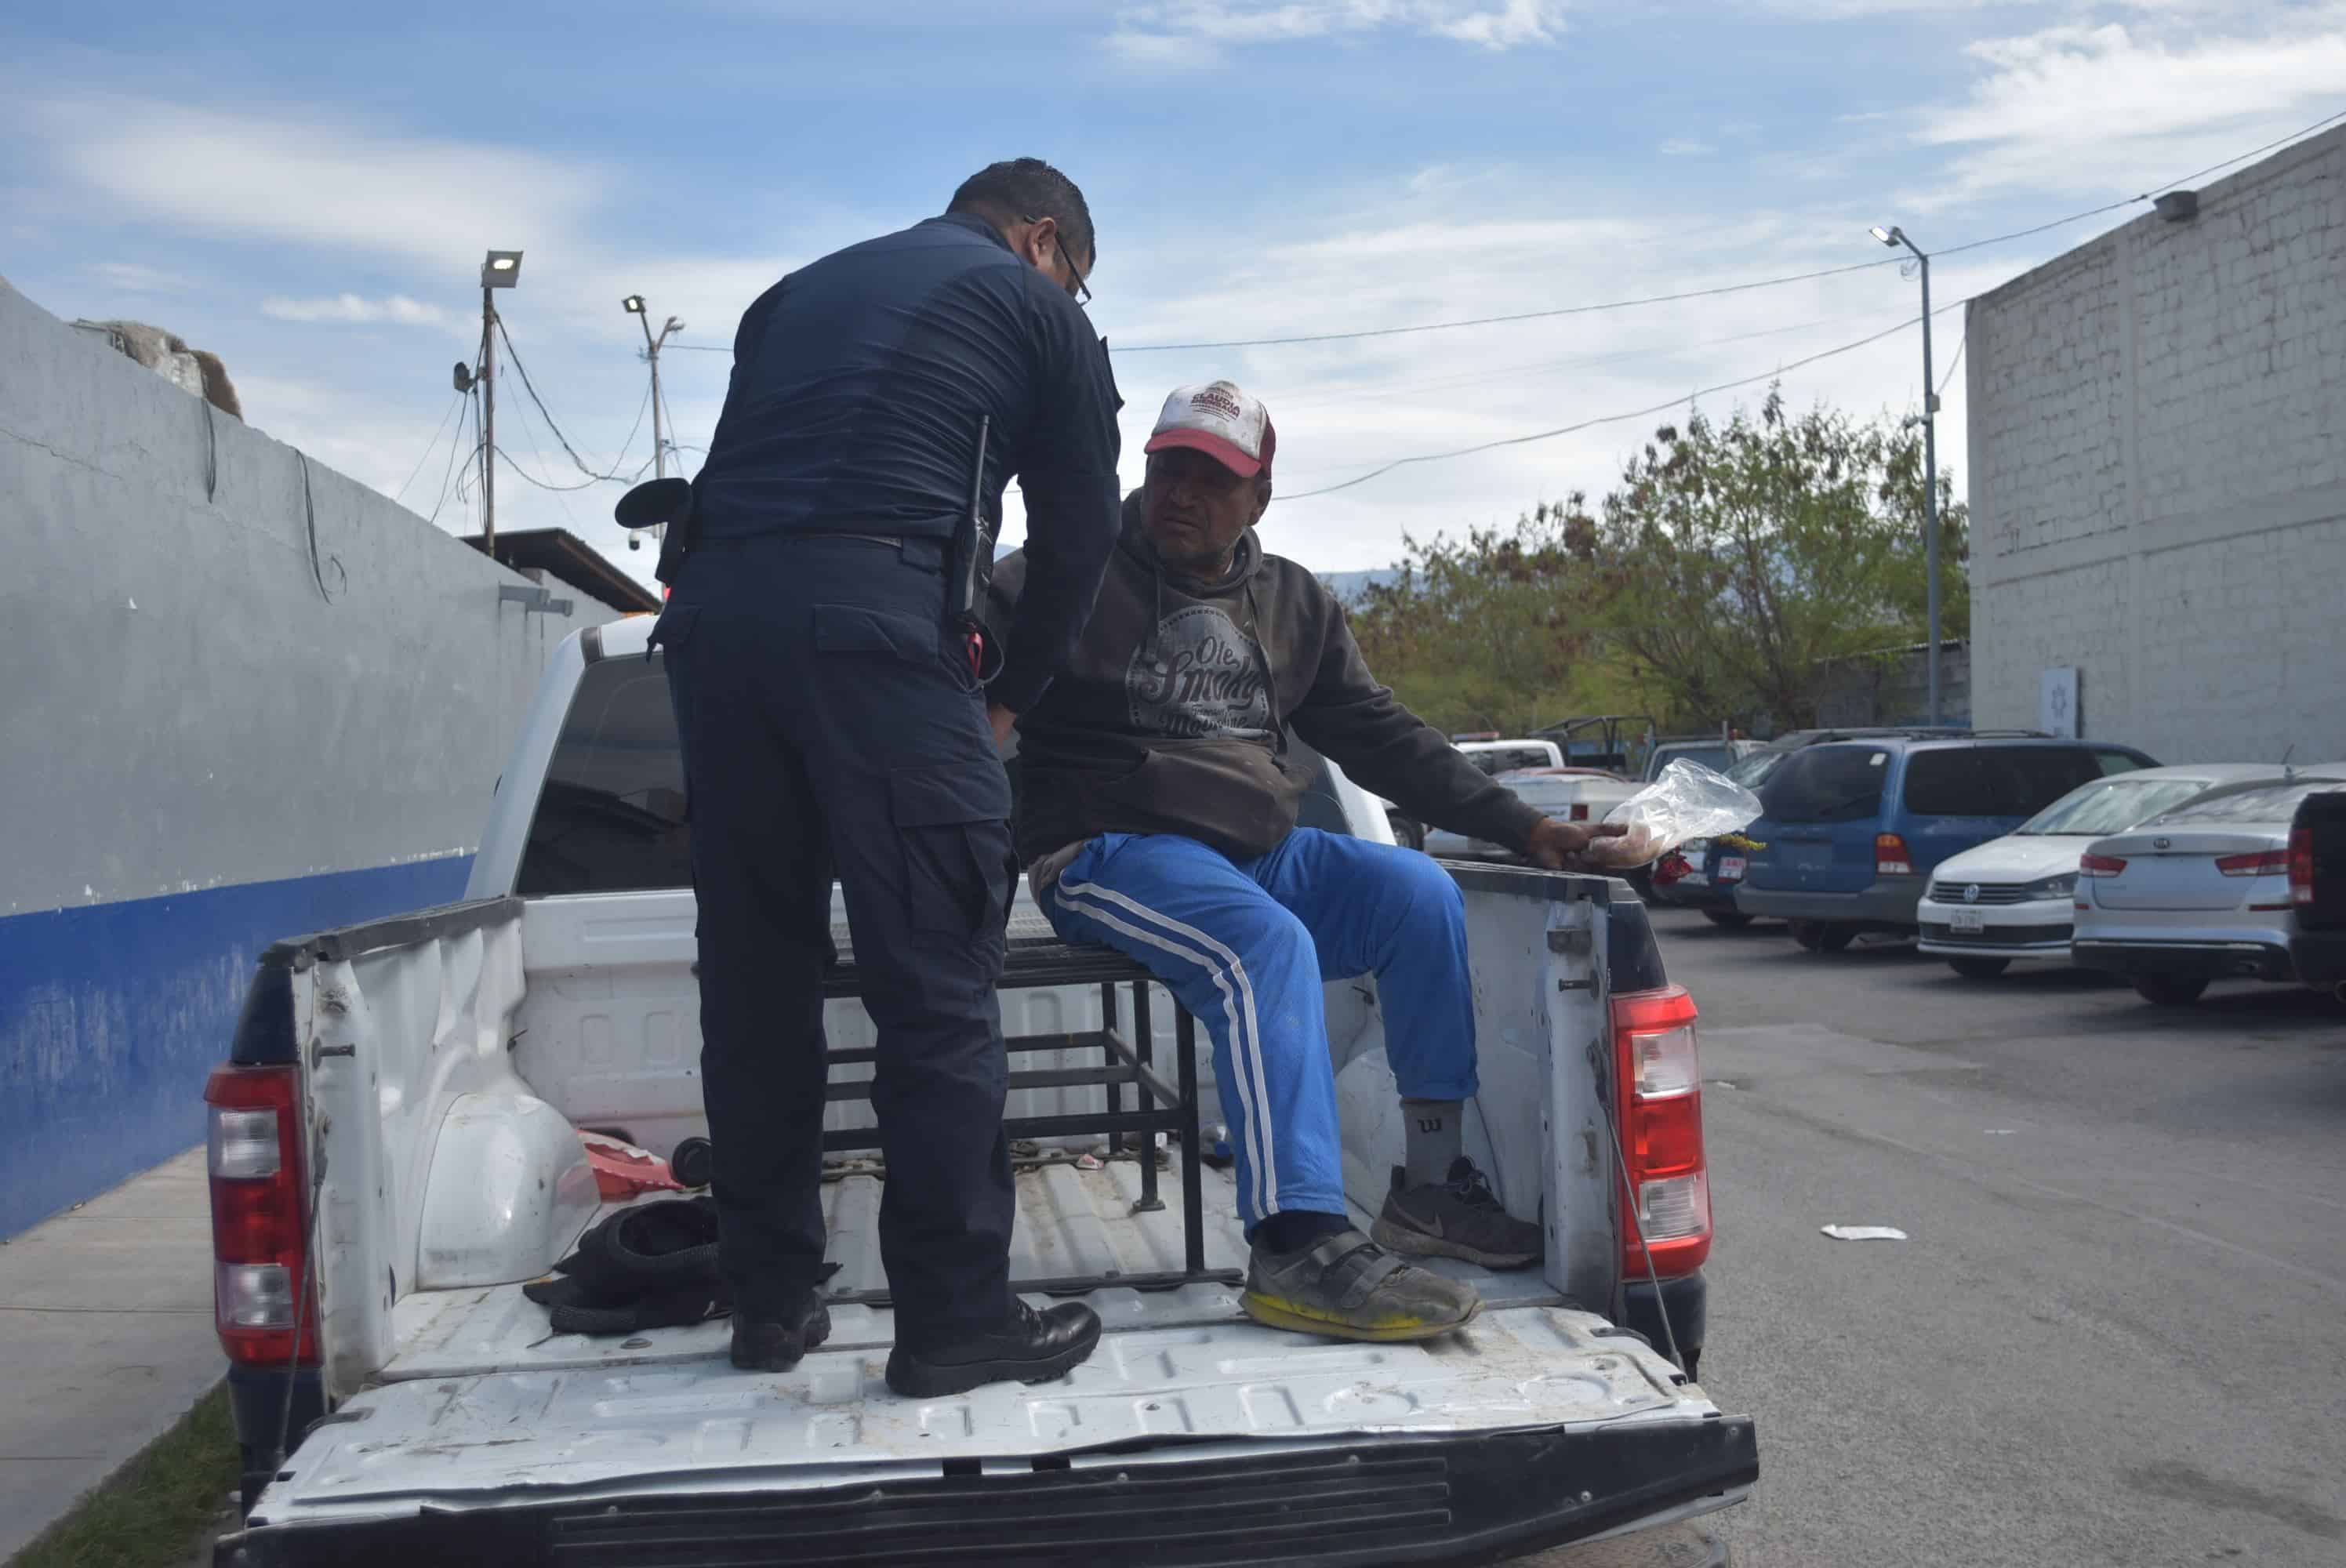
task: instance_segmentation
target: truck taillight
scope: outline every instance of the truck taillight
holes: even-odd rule
[[[230,1360],[249,1367],[316,1364],[316,1304],[297,1298],[306,1278],[306,1213],[298,1087],[294,1066],[223,1066],[214,1069],[204,1091],[209,1111],[208,1157],[216,1273],[216,1328]],[[298,1359],[293,1345],[298,1317],[301,1339]]]
[[[1620,1131],[1628,1179],[1623,1201],[1624,1267],[1633,1279],[1645,1275],[1648,1257],[1656,1276],[1681,1277],[1701,1267],[1711,1247],[1712,1229],[1702,1131],[1699,1064],[1696,1033],[1698,1010],[1683,986],[1615,996],[1612,1006],[1621,1108]]]
[[[1589,820],[1589,805],[1586,802],[1575,802],[1570,805],[1569,820],[1573,821],[1586,821]]]
[[[1900,835],[1889,833],[1877,834],[1875,841],[1876,874],[1882,876],[1912,874],[1912,860],[1907,845]]]
[[[2310,906],[2314,902],[2312,832],[2310,827],[2298,827],[2291,831],[2287,856],[2287,867],[2291,900],[2297,906]]]

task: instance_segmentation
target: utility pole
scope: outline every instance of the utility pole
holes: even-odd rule
[[[479,382],[483,402],[482,423],[481,479],[483,500],[483,539],[485,552],[494,558],[495,535],[494,514],[494,374],[495,314],[491,287],[484,283],[483,290],[483,332],[482,370]]]
[[[647,345],[646,357],[650,368],[650,410],[654,431],[655,448],[654,463],[656,478],[666,478],[666,442],[664,437],[662,398],[659,381],[659,352],[668,336],[684,330],[685,323],[674,316],[668,317],[656,338],[649,326],[648,310],[643,295],[632,294],[623,299],[623,310],[638,318]],[[630,549],[640,547],[632,531],[629,536]]]
[[[494,434],[494,346],[497,321],[493,290],[515,285],[523,254],[519,251],[488,250],[481,272],[483,297],[483,357],[479,380],[483,401],[482,433],[483,546],[485,553],[495,559],[494,485],[495,439]]]
[[[1940,560],[1935,451],[1935,416],[1939,404],[1933,368],[1930,258],[1895,226],[1885,229],[1877,226],[1870,231],[1878,241],[1892,249],[1902,247],[1912,253],[1920,264],[1923,354],[1925,481],[1926,621],[1927,718],[1932,727],[1941,724],[1941,680]]]

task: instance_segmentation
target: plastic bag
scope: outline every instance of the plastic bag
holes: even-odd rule
[[[1621,837],[1595,839],[1583,859],[1604,871],[1628,869],[1648,864],[1692,839],[1716,837],[1742,828],[1760,816],[1762,808],[1757,796],[1717,771],[1682,759],[1669,763],[1658,778],[1606,814],[1605,822],[1625,824],[1627,830]]]

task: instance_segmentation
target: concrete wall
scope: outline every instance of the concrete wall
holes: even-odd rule
[[[581,613],[558,618],[499,601],[499,587],[530,585],[372,491],[312,462],[301,454],[230,419],[0,285],[0,612],[7,644],[0,690],[0,1237],[200,1138],[202,1079],[224,1052],[257,952],[273,939],[458,896],[507,748],[548,654],[571,629],[609,613],[557,585]]]
[[[1923,724],[1929,722],[1928,670],[1922,643],[1911,647],[1831,661],[1817,675],[1817,725],[1842,728]],[[1943,644],[1940,665],[1940,723],[1967,726],[1972,720],[1971,660],[1968,644],[1960,641]]]
[[[2202,190],[2198,216],[2179,223],[2149,215],[2009,283],[1970,306],[1968,330],[1974,719],[1983,726],[2033,725],[2045,668],[2078,667],[2083,734],[2138,745],[2166,761],[2279,759],[2292,744],[2299,760],[2346,758],[2346,135],[2341,128],[2300,145]]]

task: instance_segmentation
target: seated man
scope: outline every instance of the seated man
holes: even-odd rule
[[[1288,755],[1287,727],[1362,784],[1423,820],[1506,845],[1553,869],[1606,830],[1546,819],[1487,778],[1371,677],[1335,598],[1304,567],[1264,552],[1252,530],[1270,503],[1275,433],[1263,406],[1228,382],[1176,390],[1149,440],[1146,484],[1126,501],[1123,534],[1074,660],[1017,722],[1023,781],[1015,839],[1039,902],[1064,940],[1115,947],[1148,965],[1209,1033],[1251,1252],[1244,1309],[1266,1324],[1357,1339],[1421,1339],[1462,1326],[1481,1306],[1474,1289],[1392,1255],[1449,1256],[1503,1269],[1537,1261],[1539,1227],[1506,1215],[1462,1147],[1462,1107],[1477,1091],[1474,1027],[1461,891],[1438,864],[1413,850],[1296,826],[1308,771]],[[1323,1022],[1323,982],[1375,974],[1390,1063],[1405,1105],[1406,1159],[1369,1237],[1352,1227],[1342,1191],[1333,1066]],[[1005,558],[994,577],[997,616],[1044,562]]]

